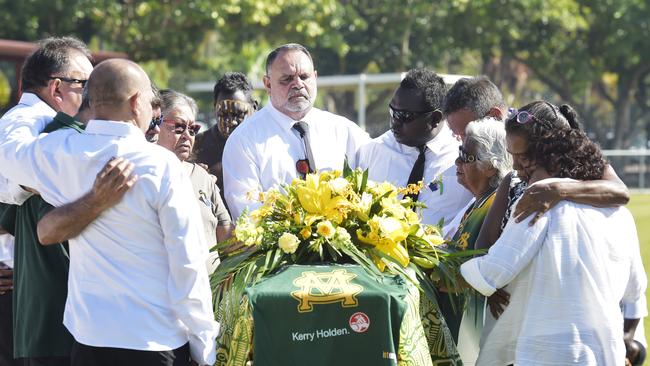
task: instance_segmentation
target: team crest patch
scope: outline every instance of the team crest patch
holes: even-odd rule
[[[301,289],[291,292],[291,296],[299,301],[298,308],[298,312],[303,313],[313,311],[313,304],[328,304],[340,302],[343,308],[359,306],[356,296],[363,291],[363,287],[357,284],[351,282],[358,275],[348,272],[344,269],[338,269],[330,272],[319,272],[310,271],[302,272],[301,276],[294,279],[293,284]]]
[[[427,186],[432,192],[434,192],[438,191],[440,195],[442,195],[444,191],[443,179],[442,174],[439,175],[433,180],[428,183]]]
[[[352,330],[358,333],[363,333],[367,331],[370,325],[370,319],[365,313],[361,312],[356,312],[350,317],[349,321],[349,325]]]

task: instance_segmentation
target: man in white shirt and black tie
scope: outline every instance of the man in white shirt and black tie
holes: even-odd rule
[[[250,117],[235,130],[227,141],[223,156],[223,168],[225,197],[234,220],[245,210],[257,208],[260,203],[253,201],[259,193],[286,183],[309,172],[328,170],[342,170],[346,156],[351,166],[356,166],[355,157],[358,148],[370,140],[368,134],[348,119],[313,107],[317,92],[316,80],[317,76],[310,53],[304,46],[297,44],[286,44],[275,49],[267,57],[264,84],[270,98],[270,103]]]
[[[178,160],[171,152],[157,145],[148,143],[144,137],[152,116],[151,101],[153,97],[150,81],[142,69],[131,61],[114,59],[103,62],[92,72],[87,85],[90,103],[96,115],[83,133],[69,130],[59,130],[34,140],[31,121],[14,121],[0,135],[0,165],[5,166],[10,180],[37,189],[46,201],[58,206],[74,200],[90,190],[96,175],[111,157],[119,156],[133,163],[137,181],[118,204],[106,210],[76,237],[70,240],[70,267],[67,298],[63,322],[75,339],[71,357],[73,365],[189,365],[191,359],[201,365],[214,364],[218,327],[212,311],[211,295],[205,262],[207,253],[199,211],[190,189],[190,182]]]
[[[380,182],[386,181],[401,187],[421,181],[423,185],[418,195],[411,195],[412,199],[422,202],[427,206],[422,212],[422,221],[427,224],[438,224],[442,219],[445,228],[451,221],[472,199],[472,194],[458,183],[456,175],[455,161],[458,155],[459,141],[454,138],[443,117],[442,107],[446,89],[443,79],[431,71],[424,69],[414,69],[409,71],[398,87],[389,105],[390,119],[390,129],[359,150],[357,161],[359,166],[369,171],[369,179]]]

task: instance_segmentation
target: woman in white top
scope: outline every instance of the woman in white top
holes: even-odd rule
[[[647,281],[641,260],[633,218],[625,208],[598,208],[562,200],[530,226],[530,218],[520,223],[510,220],[500,237],[485,256],[470,260],[460,268],[466,282],[487,297],[507,284],[511,295],[509,304],[497,321],[484,329],[477,365],[562,365],[569,364],[592,365],[623,365],[625,360],[625,350],[620,302],[633,303],[644,294]],[[580,131],[574,111],[567,104],[559,108],[542,101],[532,103],[513,113],[506,122],[507,145],[519,177],[531,186],[538,182],[561,179],[591,180],[601,178],[606,164],[598,147]]]

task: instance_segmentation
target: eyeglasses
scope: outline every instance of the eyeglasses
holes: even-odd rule
[[[391,119],[398,121],[402,123],[409,123],[418,118],[424,115],[434,112],[438,110],[422,111],[412,111],[402,110],[396,109],[389,104],[389,111]]]
[[[459,146],[459,157],[458,157],[461,162],[465,164],[470,163],[472,163],[479,160],[475,155],[467,153],[463,148],[462,146]]]
[[[151,130],[158,126],[163,122],[164,118],[162,114],[158,117],[154,117],[150,122],[150,124],[148,130]]]
[[[539,121],[539,119],[533,115],[533,114],[526,111],[518,111],[517,109],[511,108],[510,108],[508,112],[508,120],[512,119],[516,121],[517,123],[522,124],[526,124],[533,120]]]
[[[70,78],[58,76],[51,76],[47,79],[53,80],[58,79],[64,82],[72,84],[80,84],[82,88],[83,87],[84,87],[88,80],[86,79],[82,79]]]
[[[194,124],[190,125],[185,123],[179,122],[170,123],[173,127],[173,132],[179,135],[183,134],[187,129],[190,135],[191,136],[195,136],[199,131],[201,127],[202,126],[198,124]]]

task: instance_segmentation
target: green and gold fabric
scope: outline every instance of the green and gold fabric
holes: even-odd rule
[[[221,338],[217,365],[244,365],[253,347],[253,363],[259,365],[402,365],[406,366],[433,365],[420,319],[419,306],[419,291],[413,286],[404,282],[400,277],[385,277],[378,279],[370,275],[358,265],[292,265],[248,288],[242,305],[247,307],[246,315],[239,320],[229,332],[233,335],[227,340]]]
[[[423,317],[423,323],[429,344],[434,354],[436,349],[450,347],[449,342],[453,342],[454,350],[458,344],[460,329],[464,314],[467,316],[464,327],[465,339],[471,339],[470,343],[478,343],[482,329],[483,309],[484,298],[479,295],[471,295],[468,300],[464,295],[457,295],[440,292],[438,298],[439,309],[425,299],[421,302],[421,310]],[[495,198],[496,191],[492,188],[471,205],[466,211],[452,240],[453,244],[460,250],[470,250],[475,249],[475,243],[484,220]],[[450,357],[442,351],[440,357],[434,357],[434,365],[462,365],[461,357]],[[438,319],[443,318],[446,324],[442,324]]]

